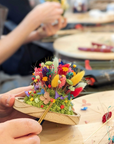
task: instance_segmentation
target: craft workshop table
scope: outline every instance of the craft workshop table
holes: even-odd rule
[[[96,24],[100,24],[114,22],[114,15],[112,15],[104,17],[100,17],[96,18],[89,16],[89,15],[88,11],[87,13],[73,13],[68,11],[68,12],[65,13],[65,17],[67,18],[67,22],[70,23],[85,23]]]
[[[92,60],[114,60],[114,55],[113,51],[112,53],[93,52],[87,52],[78,50],[78,47],[91,47],[91,42],[104,43],[107,41],[111,41],[111,39],[112,33],[81,33],[79,34],[67,36],[57,39],[54,43],[54,48],[56,52],[56,56],[66,60],[73,61],[77,60],[78,59],[83,60],[87,59]]]
[[[76,112],[81,114],[81,119],[79,125],[75,126],[70,126],[62,125],[45,121],[43,125],[43,130],[41,134],[40,135],[41,140],[41,144],[81,144],[108,144],[107,127],[106,125],[104,126],[97,132],[86,141],[84,142],[87,138],[101,126],[102,126],[102,117],[104,113],[108,111],[108,107],[111,106],[112,106],[109,110],[113,112],[114,108],[113,109],[114,104],[114,100],[113,102],[114,96],[114,91],[108,91],[110,92],[105,92],[89,95],[75,99],[73,103],[74,103],[74,107],[76,111]],[[83,104],[89,108],[85,111],[81,111],[81,108]],[[113,126],[113,118],[108,124],[108,125]]]

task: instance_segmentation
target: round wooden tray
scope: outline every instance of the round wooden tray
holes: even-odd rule
[[[78,47],[89,47],[91,46],[91,42],[95,42],[103,44],[102,43],[104,42],[111,39],[112,33],[81,33],[79,34],[67,36],[57,39],[54,43],[54,48],[56,52],[56,54],[60,54],[67,58],[67,57],[72,58],[78,59],[82,59],[99,60],[114,60],[114,55],[113,51],[112,53],[93,52],[86,52],[78,50]]]
[[[44,119],[45,120],[57,123],[69,125],[76,125],[78,124],[80,119],[80,115],[74,112],[74,115],[69,115],[57,113],[51,112],[49,111]],[[24,104],[23,98],[17,97],[15,98],[14,109],[15,109],[21,112],[34,117],[39,118],[41,117],[45,110],[43,110],[43,109],[32,106],[25,103]]]
[[[107,108],[110,106],[112,106],[111,112],[112,111],[113,113],[114,107],[113,108],[114,104],[113,98],[114,100],[114,91],[106,91],[108,92],[103,92],[92,94],[78,98],[74,100],[73,99],[74,107],[81,115],[81,119],[78,125],[74,126],[69,126],[52,123],[46,121],[43,125],[43,130],[41,134],[39,135],[41,140],[41,144],[83,144],[108,144],[109,140],[108,142],[107,128],[108,126],[112,126],[114,125],[114,121],[112,120],[106,125],[91,137],[85,142],[84,141],[94,132],[102,125],[102,117],[105,112],[107,112]],[[91,103],[91,106],[88,106],[88,107],[87,111],[82,111],[80,110],[82,106],[83,103],[82,102],[83,99],[85,99],[87,103]],[[114,130],[113,128],[111,132],[114,134]],[[85,123],[86,120],[89,123]]]
[[[94,17],[89,16],[89,13],[88,12],[84,13],[76,13],[66,12],[65,15],[66,19],[67,17],[67,22],[70,23],[85,23],[96,24],[100,24],[114,22],[114,15],[112,15],[104,17],[92,18]]]

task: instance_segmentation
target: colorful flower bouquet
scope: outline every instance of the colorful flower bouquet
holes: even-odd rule
[[[41,63],[39,68],[37,68],[35,67],[32,79],[32,83],[31,84],[33,87],[33,91],[25,91],[26,95],[24,99],[24,102],[29,105],[33,106],[46,110],[49,106],[52,101],[54,103],[50,109],[51,112],[53,112],[70,115],[74,115],[74,109],[71,100],[77,97],[81,92],[86,85],[87,84],[83,82],[83,77],[85,73],[84,71],[78,72],[76,65],[72,64],[65,64],[61,61],[60,61],[56,58],[55,57],[54,61],[48,61],[44,63]]]
[[[64,12],[68,9],[68,5],[67,0],[44,0],[46,1],[55,2],[59,2],[61,5],[64,11]]]

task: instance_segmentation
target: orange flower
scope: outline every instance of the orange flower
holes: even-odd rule
[[[43,101],[43,102],[45,105],[49,103],[50,99],[51,99],[48,92],[46,92],[45,91],[44,96],[40,96],[40,100]]]
[[[76,74],[76,72],[73,72],[74,77]]]
[[[44,82],[48,81],[48,76],[47,78],[46,76],[42,78],[42,81],[46,81]]]
[[[68,70],[68,68],[66,67],[62,67],[62,70],[65,72],[69,71]]]

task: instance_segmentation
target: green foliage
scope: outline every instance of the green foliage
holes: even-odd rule
[[[63,100],[60,99],[60,97],[56,99],[55,102],[50,109],[50,111],[55,112],[57,112],[63,114],[73,115],[72,105],[71,101],[66,98]],[[26,96],[24,99],[25,103],[36,107],[41,108],[41,105],[45,106],[42,108],[46,110],[50,104],[50,101],[46,106],[43,102],[43,101],[40,100],[40,96],[42,96],[37,94],[39,92],[38,90],[36,94],[33,93],[31,93],[31,95],[28,97]],[[55,91],[53,90],[47,89],[48,92],[50,92],[50,97],[53,98],[55,97]],[[63,97],[67,95],[65,93],[64,94],[63,92],[62,95]],[[62,109],[61,110],[61,105],[64,105],[64,108]],[[39,100],[38,102],[34,100],[37,98]],[[33,101],[29,100],[32,98],[33,98]],[[32,94],[33,94],[33,96],[31,96]],[[70,108],[71,106],[71,110]]]

